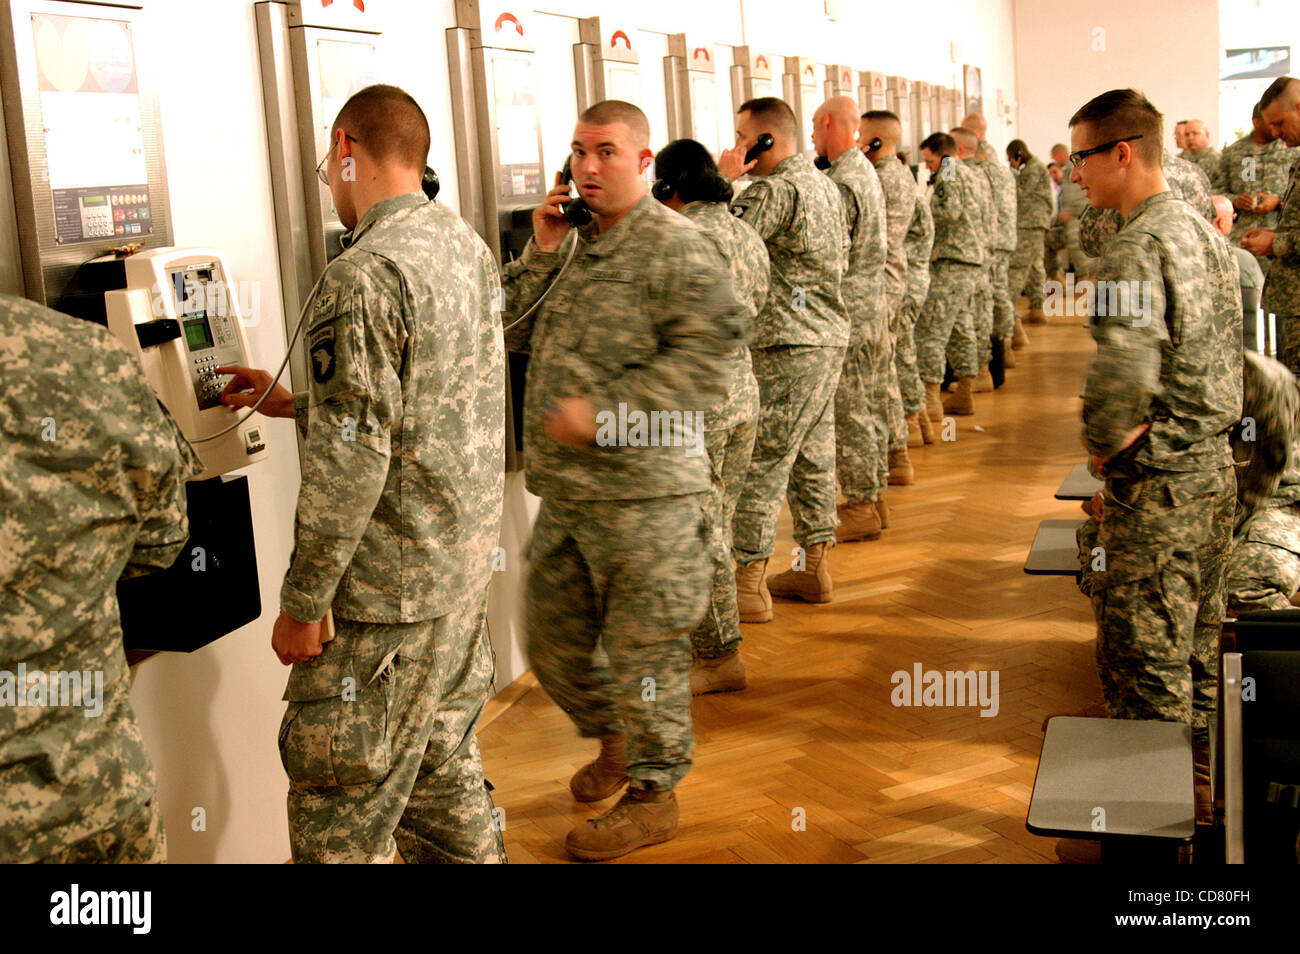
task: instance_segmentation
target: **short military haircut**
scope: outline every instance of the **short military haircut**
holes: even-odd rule
[[[1280,98],[1286,97],[1288,93],[1292,92],[1292,85],[1300,81],[1290,76],[1284,76],[1276,79],[1265,91],[1259,102],[1259,106],[1261,110],[1268,108],[1272,103]]]
[[[1143,138],[1130,142],[1131,149],[1149,166],[1161,166],[1163,151],[1162,140],[1163,136],[1162,115],[1141,92],[1131,88],[1110,90],[1095,97],[1078,110],[1069,121],[1070,128],[1086,122],[1097,144],[1138,136]]]
[[[1180,126],[1185,125],[1191,121],[1189,120],[1179,120],[1181,121],[1177,121],[1176,126]]]
[[[650,138],[650,131],[648,121],[643,111],[634,104],[619,100],[604,100],[589,107],[580,115],[578,121],[584,124],[601,126],[622,123],[627,127],[635,144],[641,146],[647,146]]]
[[[956,144],[952,136],[942,132],[934,132],[920,143],[920,148],[940,156],[953,156],[956,152]]]
[[[341,108],[334,121],[331,134],[341,128],[353,136],[363,150],[381,164],[396,164],[402,167],[423,172],[426,167],[431,143],[430,130],[425,114],[412,96],[396,86],[376,84],[364,88],[351,96]]]
[[[1014,157],[1021,160],[1026,160],[1032,157],[1027,145],[1022,139],[1017,138],[1008,143],[1006,150],[1008,157]]]
[[[793,110],[785,101],[775,97],[761,97],[745,101],[736,112],[738,113],[749,112],[755,121],[788,139],[798,142],[798,126]]]
[[[1051,147],[1050,152],[1063,151],[1068,154],[1069,150],[1068,146],[1063,143],[1056,143]]]
[[[1253,108],[1252,113],[1252,120],[1257,121],[1262,120],[1262,106],[1258,101]]]
[[[975,131],[963,126],[959,126],[952,129],[950,133],[955,143],[959,144],[965,149],[969,150],[973,153],[977,152],[980,141],[980,137]]]
[[[861,114],[861,119],[875,121],[883,121],[902,124],[897,114],[888,110],[870,110]]]

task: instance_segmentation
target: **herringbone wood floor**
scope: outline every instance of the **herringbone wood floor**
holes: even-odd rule
[[[977,416],[958,419],[958,440],[912,451],[918,482],[888,490],[893,522],[879,541],[841,545],[830,554],[836,601],[824,607],[778,601],[773,623],[744,626],[743,654],[751,683],[747,692],[699,697],[693,703],[696,744],[693,769],[677,789],[682,822],[676,840],[636,852],[622,860],[649,863],[736,862],[1054,862],[1053,842],[1029,834],[1023,826],[1046,713],[1074,710],[1101,698],[1092,658],[1092,612],[1070,578],[1026,576],[1021,568],[1039,520],[1077,516],[1079,505],[1052,499],[1071,466],[1082,461],[1078,394],[1094,345],[1078,319],[1057,318],[1048,326],[1028,326],[1032,341],[1002,390],[977,397]],[[504,808],[508,853],[514,863],[566,861],[562,840],[572,825],[613,805],[582,806],[569,797],[567,778],[596,752],[528,675],[494,699],[479,738],[497,806]],[[981,717],[977,708],[896,708],[890,703],[891,673],[919,664],[936,670],[996,669],[1000,674],[1000,708],[995,718]],[[792,543],[785,513],[772,572],[786,569]],[[792,830],[793,811],[802,808],[807,830]]]

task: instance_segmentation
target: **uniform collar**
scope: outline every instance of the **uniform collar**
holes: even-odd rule
[[[780,161],[773,169],[769,176],[775,175],[783,170],[789,171],[802,160],[808,162],[800,154],[796,153]]]
[[[353,244],[373,225],[381,219],[401,210],[416,207],[430,201],[422,191],[392,196],[375,203],[362,215],[357,224],[347,237],[345,248]]]
[[[587,226],[580,228],[580,234],[587,244],[586,255],[601,257],[611,255],[617,252],[625,242],[627,237],[649,216],[653,213],[653,206],[659,205],[658,201],[648,191],[632,208],[628,210],[608,232],[597,235],[597,224],[595,219]]]
[[[1126,223],[1134,220],[1137,216],[1162,203],[1172,201],[1175,197],[1172,191],[1167,190],[1155,194],[1142,201],[1132,212],[1126,221]]]
[[[857,160],[853,159],[850,154],[855,154],[865,162],[865,157],[862,153],[856,146],[851,146],[831,162],[831,169],[843,165],[849,165],[854,164]]]
[[[695,200],[683,206],[679,213],[689,218],[706,217],[712,212],[726,206],[726,203],[710,202],[702,200]]]

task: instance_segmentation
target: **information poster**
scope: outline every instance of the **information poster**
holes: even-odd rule
[[[152,223],[138,84],[130,25],[123,21],[33,13],[32,22],[48,177],[53,200],[56,243],[65,244],[150,234]]]
[[[544,193],[539,138],[536,93],[530,62],[524,58],[497,54],[492,61],[492,77],[495,114],[495,129],[501,196],[508,199]]]

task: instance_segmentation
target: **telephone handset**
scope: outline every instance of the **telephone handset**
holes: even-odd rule
[[[746,153],[744,159],[745,165],[753,161],[762,153],[771,149],[774,144],[774,137],[769,133],[764,133],[759,136],[754,145]]]
[[[592,212],[581,197],[571,200],[563,205],[563,216],[573,227],[579,227],[589,224],[592,220]],[[567,184],[573,184],[571,169],[571,158],[566,158],[561,174],[562,181]]]

